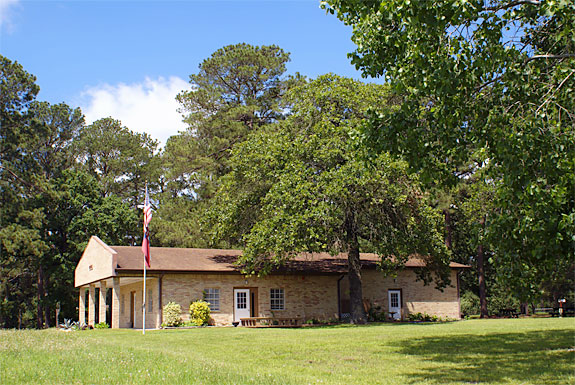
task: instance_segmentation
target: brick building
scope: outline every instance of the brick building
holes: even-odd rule
[[[282,268],[262,278],[244,276],[233,263],[241,252],[237,250],[167,248],[151,248],[151,268],[147,269],[146,290],[146,328],[158,328],[162,322],[162,306],[169,302],[178,302],[182,307],[184,320],[188,318],[187,311],[190,303],[198,299],[204,299],[211,303],[212,317],[216,325],[229,325],[243,318],[258,317],[298,318],[303,320],[345,318],[349,309],[349,296],[346,255],[332,256],[328,254],[301,254]],[[90,240],[75,270],[75,287],[80,288],[79,309],[79,321],[90,325],[106,321],[114,328],[142,327],[143,256],[139,246],[109,246],[94,235]],[[418,312],[453,318],[460,318],[458,272],[468,266],[451,263],[451,285],[441,291],[417,281],[414,270],[423,266],[423,260],[410,259],[396,277],[386,277],[376,269],[377,254],[361,254],[364,302],[380,307],[389,317],[405,319],[408,314]]]

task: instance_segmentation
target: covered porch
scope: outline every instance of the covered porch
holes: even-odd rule
[[[79,322],[94,327],[97,323],[105,322],[112,328],[143,328],[143,277],[119,276],[105,279],[79,287]],[[146,329],[160,328],[162,321],[161,286],[161,277],[151,277],[146,278]]]
[[[118,253],[94,235],[90,240],[75,270],[75,287],[79,289],[78,322],[94,327],[97,323],[105,322],[112,328],[142,328],[143,312],[143,255],[140,262],[133,266],[141,266],[142,270],[121,271],[122,265],[126,265],[125,261],[118,258]],[[148,271],[146,282],[146,299],[145,310],[146,328],[160,328],[162,321],[162,275],[158,273],[152,274]]]

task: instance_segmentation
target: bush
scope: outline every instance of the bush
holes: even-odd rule
[[[502,309],[513,309],[517,310],[520,308],[520,304],[519,300],[511,295],[508,290],[502,288],[498,285],[494,283],[489,289],[488,295],[486,299],[487,303],[488,315],[498,315]],[[474,293],[470,291],[465,291],[461,297],[460,306],[461,304],[461,313],[466,317],[480,314],[480,304],[479,297]]]
[[[420,312],[416,313],[409,314],[408,319],[410,321],[415,321],[432,322],[436,322],[441,321],[441,318],[435,315],[430,315],[426,313],[418,313]]]
[[[502,309],[513,309],[517,311],[520,307],[520,301],[512,295],[509,289],[507,289],[498,285],[493,285],[489,293],[490,294],[487,298],[487,302],[488,312],[491,315],[499,315]]]
[[[105,322],[101,322],[99,323],[94,325],[94,328],[97,329],[108,329],[109,327],[109,325]]]
[[[175,327],[179,326],[182,322],[181,313],[181,306],[174,302],[170,302],[163,307],[163,317],[164,321],[161,326],[170,327]]]
[[[190,314],[190,318],[192,322],[199,326],[207,325],[210,319],[210,312],[209,303],[202,300],[198,300],[190,304],[189,312]]]
[[[460,303],[461,313],[465,316],[476,315],[480,313],[480,309],[479,298],[476,294],[470,291],[465,291],[461,297]]]
[[[75,326],[77,325],[77,322],[70,320],[72,319],[67,319],[65,318],[63,323],[58,326],[63,329],[68,331],[73,330],[75,330]]]
[[[386,321],[386,313],[382,310],[381,306],[370,306],[370,307],[367,313],[367,317],[369,322],[382,322]]]

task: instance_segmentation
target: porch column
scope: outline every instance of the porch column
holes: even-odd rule
[[[162,313],[163,309],[162,308],[161,295],[161,291],[162,277],[161,276],[156,279],[157,285],[157,291],[156,289],[157,294],[155,303],[156,305],[155,314],[156,312],[156,328],[160,328],[161,327],[162,319]],[[154,311],[154,309],[151,310]]]
[[[120,327],[120,277],[113,277],[112,296],[112,300],[111,323],[110,327],[115,329]]]
[[[79,291],[79,309],[78,307],[79,316],[78,320],[80,324],[84,324],[86,323],[85,310],[85,301],[86,289],[85,287],[81,287]]]
[[[95,322],[95,287],[92,283],[89,286],[89,291],[88,312],[88,325],[90,326],[94,326]]]
[[[106,291],[107,293],[106,286],[106,282],[104,281],[100,281],[99,300],[99,322],[106,322]]]

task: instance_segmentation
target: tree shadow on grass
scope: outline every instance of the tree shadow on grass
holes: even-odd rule
[[[400,353],[431,361],[432,365],[416,369],[407,376],[413,384],[425,381],[429,383],[518,383],[541,384],[553,383],[562,384],[573,381],[575,352],[573,352],[574,338],[574,330],[554,330],[517,333],[512,333],[481,335],[457,335],[441,337],[417,338],[403,341],[399,349]]]

